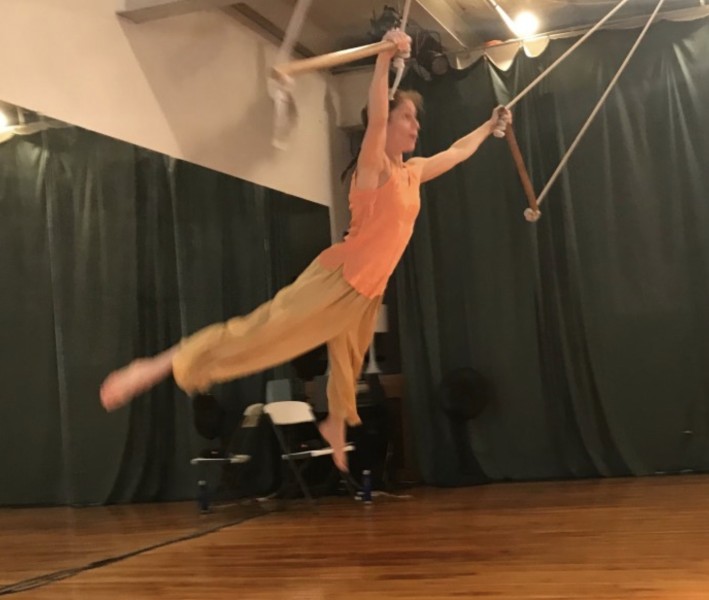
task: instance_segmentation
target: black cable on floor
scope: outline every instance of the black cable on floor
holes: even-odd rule
[[[231,526],[237,525],[251,519],[267,514],[272,511],[264,511],[221,524],[213,527],[188,534],[149,546],[125,553],[91,562],[81,566],[57,571],[20,581],[15,583],[0,587],[0,596],[13,594],[30,590],[69,578],[86,571],[106,566],[149,551],[180,542],[195,539]]]

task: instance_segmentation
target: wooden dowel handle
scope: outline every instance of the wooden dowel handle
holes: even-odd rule
[[[271,73],[277,78],[280,76],[286,78],[305,73],[332,68],[341,65],[346,64],[377,55],[384,51],[396,49],[396,44],[391,41],[382,41],[371,44],[334,52],[327,54],[294,61],[274,66]]]
[[[507,127],[505,135],[513,158],[530,208],[534,215],[539,215],[540,213],[535,193],[525,164],[518,145],[512,124],[510,122]]]

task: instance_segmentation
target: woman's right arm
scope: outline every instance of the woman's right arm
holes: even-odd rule
[[[395,29],[385,34],[384,39],[393,41],[397,47],[393,50],[380,53],[377,57],[373,76],[369,89],[367,110],[368,122],[357,163],[357,188],[372,189],[378,187],[380,174],[385,167],[385,156],[386,134],[389,112],[389,71],[392,58],[400,52],[404,53],[410,50],[411,38],[402,32]]]

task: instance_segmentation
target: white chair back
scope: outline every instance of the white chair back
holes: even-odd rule
[[[263,408],[264,412],[269,415],[274,424],[279,425],[289,425],[316,421],[309,403],[299,401],[281,401],[266,404]]]
[[[263,414],[263,403],[255,403],[248,406],[244,411],[243,415],[244,419],[243,419],[241,427],[244,428],[254,428],[258,426],[260,416]]]

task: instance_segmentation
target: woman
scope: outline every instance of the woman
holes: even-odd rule
[[[414,151],[419,131],[417,112],[421,102],[419,94],[399,91],[391,103],[388,98],[388,79],[391,61],[396,54],[409,52],[411,39],[395,29],[384,37],[394,42],[397,49],[378,55],[369,93],[366,128],[350,189],[351,224],[346,239],[322,252],[296,281],[250,314],[204,328],[175,346],[151,358],[138,359],[108,376],[101,388],[101,401],[106,410],[116,410],[172,373],[178,386],[188,394],[206,392],[213,384],[244,376],[287,361],[323,343],[327,343],[330,369],[328,388],[329,415],[320,425],[321,434],[334,450],[333,459],[340,471],[348,469],[344,449],[346,424],[356,425],[361,422],[357,414],[355,392],[365,353],[372,339],[376,317],[386,285],[411,236],[420,205],[419,185],[440,175],[472,155],[493,130],[512,120],[508,110],[496,108],[491,119],[444,151],[429,158],[413,158],[405,162],[403,155]]]

